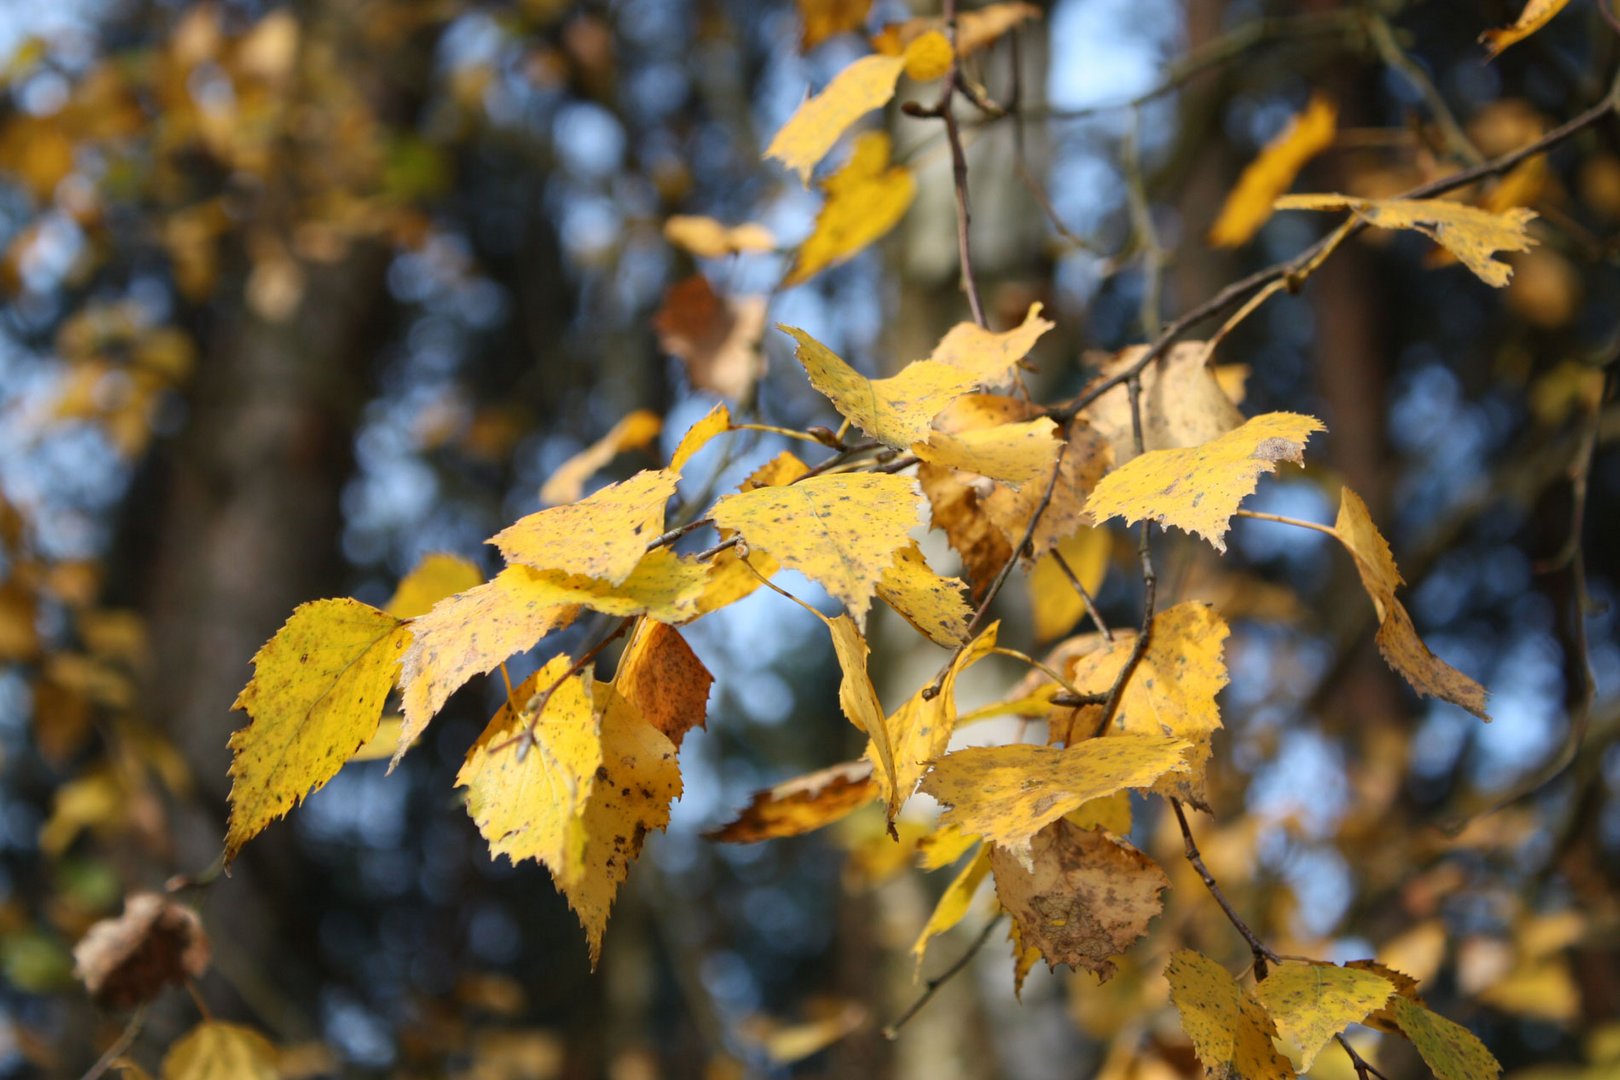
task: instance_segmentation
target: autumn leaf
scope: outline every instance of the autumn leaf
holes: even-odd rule
[[[829,267],[842,264],[888,233],[903,217],[915,197],[916,179],[904,165],[890,165],[891,143],[886,132],[864,132],[856,138],[848,161],[821,185],[825,198],[811,233],[800,246],[781,286],[786,289],[802,283]]]
[[[555,875],[581,866],[587,838],[583,814],[604,761],[603,738],[589,672],[569,674],[570,658],[558,655],[518,687],[470,749],[456,779],[457,786],[467,788],[467,809],[494,855],[505,855],[514,863],[529,857],[545,864]],[[548,689],[537,717],[524,714],[524,707]],[[534,745],[519,751],[532,728]]]
[[[713,392],[737,403],[749,399],[759,378],[764,374],[767,359],[760,347],[768,306],[765,296],[719,297],[703,274],[695,274],[669,287],[653,323],[661,348],[681,360],[693,389]]]
[[[1326,430],[1319,420],[1294,413],[1267,413],[1253,418],[1235,430],[1197,447],[1149,451],[1102,477],[1086,506],[1097,525],[1117,515],[1129,524],[1146,518],[1204,536],[1219,552],[1225,553],[1224,537],[1241,502],[1255,490],[1260,476],[1274,471],[1279,461],[1302,463],[1304,445],[1312,432]]]
[[[597,579],[612,585],[622,584],[641,561],[649,542],[662,533],[666,502],[676,489],[676,475],[666,470],[645,470],[624,481],[609,485],[578,502],[528,514],[490,539],[510,563],[520,563],[538,570],[554,570]]]
[[[988,4],[982,8],[959,12],[956,24],[956,43],[958,53],[965,57],[990,45],[1025,21],[1041,18],[1041,10],[1033,4],[1016,0]],[[879,52],[895,54],[924,34],[942,29],[945,25],[944,20],[936,17],[922,17],[886,27],[872,42]]]
[[[1209,348],[1205,342],[1180,342],[1148,364],[1140,373],[1140,415],[1144,450],[1156,450],[1193,447],[1213,440],[1241,426],[1245,419],[1222,387],[1215,372],[1208,366]],[[1136,458],[1135,420],[1127,387],[1119,384],[1102,393],[1082,412],[1090,424],[1109,442],[1116,466]],[[1135,366],[1149,347],[1140,344],[1124,349],[1103,365],[1097,381],[1117,377]]]
[[[1011,379],[1038,339],[1056,325],[1041,315],[1043,304],[1034,301],[1028,309],[1024,321],[1018,326],[1004,332],[993,332],[972,322],[957,323],[941,340],[926,359],[953,367],[975,376],[977,382],[988,387],[998,386]]]
[[[872,0],[797,0],[797,6],[803,26],[801,49],[807,52],[826,39],[842,33],[861,29],[865,25]]]
[[[1368,225],[1389,229],[1407,229],[1421,233],[1444,247],[1484,282],[1498,288],[1508,284],[1513,270],[1507,263],[1492,258],[1495,252],[1527,252],[1535,242],[1525,230],[1538,214],[1521,206],[1499,213],[1444,199],[1363,199],[1337,194],[1283,196],[1274,204],[1277,209],[1326,210],[1349,210]]]
[[[331,599],[302,604],[253,658],[254,674],[232,707],[246,711],[251,721],[231,736],[231,810],[225,845],[226,862],[233,860],[244,844],[314,791],[324,786],[375,732],[411,633],[394,617],[353,599]]]
[[[1122,790],[1113,794],[1088,801],[1066,815],[1063,820],[1081,829],[1101,829],[1119,836],[1126,836],[1132,829],[1133,815],[1129,791]]]
[[[755,794],[750,803],[732,822],[706,835],[709,839],[734,843],[749,843],[807,833],[837,821],[873,801],[878,795],[871,762],[863,759],[832,766],[798,777]]]
[[[957,717],[955,686],[961,674],[996,648],[999,624],[993,623],[977,636],[968,647],[956,654],[939,682],[938,693],[930,697],[926,694],[932,685],[921,688],[894,713],[883,719],[867,750],[867,756],[877,764],[876,777],[880,795],[885,802],[888,819],[892,822],[931,764],[944,753],[949,743]],[[882,763],[886,751],[889,762]]]
[[[592,968],[597,966],[610,909],[633,861],[638,858],[647,833],[667,827],[670,803],[682,793],[682,779],[676,760],[677,748],[660,730],[649,723],[637,707],[607,684],[597,683],[593,692],[600,725],[602,763],[585,804],[581,823],[586,838],[578,866],[551,867],[554,880],[585,928]]]
[[[1483,1043],[1466,1028],[1433,1012],[1407,996],[1397,994],[1390,1002],[1388,1009],[1396,1024],[1417,1049],[1437,1080],[1493,1080],[1501,1074],[1501,1066]]]
[[[708,695],[714,679],[677,629],[655,621],[641,620],[620,658],[613,679],[614,690],[636,707],[645,721],[661,732],[678,750],[688,730],[705,727]]]
[[[161,1080],[280,1080],[277,1050],[265,1037],[253,1029],[240,1025],[210,1020],[196,1026],[174,1043],[165,1054],[161,1068]]]
[[[452,595],[475,587],[482,582],[482,575],[473,563],[458,556],[442,553],[431,553],[424,556],[414,569],[400,582],[385,609],[386,613],[400,619],[411,619],[427,613],[436,603]]]
[[[1267,143],[1259,156],[1247,166],[1227,198],[1209,234],[1209,243],[1214,247],[1233,248],[1247,243],[1272,214],[1274,201],[1287,190],[1306,163],[1332,145],[1336,130],[1337,108],[1322,94],[1314,94],[1303,112],[1294,116],[1278,135]]]
[[[876,586],[877,595],[916,629],[937,644],[949,648],[966,641],[972,612],[963,595],[964,583],[956,578],[941,577],[930,568],[920,548],[914,541],[899,550],[892,565],[886,570]]]
[[[896,552],[910,542],[909,530],[917,523],[917,492],[911,479],[887,474],[839,474],[811,477],[783,486],[761,488],[720,498],[710,513],[718,527],[738,531],[750,546],[770,554],[783,565],[804,573],[844,604],[857,624],[863,622],[876,584],[893,563]]]
[[[676,215],[667,219],[663,230],[665,238],[673,245],[701,258],[718,258],[740,253],[773,251],[776,246],[776,239],[765,226],[753,223],[728,227],[712,218],[702,216]]]
[[[1130,844],[1059,818],[1036,834],[1031,843],[1030,867],[1004,848],[996,847],[990,854],[998,899],[1018,925],[1020,943],[1038,949],[1051,967],[1061,964],[1087,969],[1106,980],[1116,970],[1112,960],[1145,934],[1149,923],[1162,909],[1160,894],[1170,883],[1155,862]]]
[[[1485,30],[1478,40],[1487,46],[1487,60],[1493,59],[1508,47],[1525,39],[1542,28],[1567,5],[1568,0],[1528,0],[1515,23],[1509,27]],[[1598,0],[1606,4],[1611,0]]]
[[[1179,737],[1191,744],[1187,772],[1166,775],[1160,789],[1203,806],[1203,770],[1210,753],[1210,735],[1222,726],[1216,698],[1229,681],[1222,653],[1230,629],[1215,609],[1201,602],[1185,602],[1155,614],[1147,646],[1120,694],[1109,731],[1135,735],[1163,734]],[[1082,694],[1109,694],[1121,670],[1135,651],[1137,633],[1120,629],[1112,641],[1075,658],[1069,668],[1070,683]],[[1101,717],[1102,706],[1089,706],[1053,715],[1050,737],[1072,744],[1089,737]]]
[[[973,859],[968,862],[943,892],[921,933],[911,949],[915,962],[913,980],[919,977],[930,940],[953,929],[968,913],[979,888],[991,869],[991,848],[981,844]]]
[[[542,638],[571,624],[581,609],[577,604],[556,602],[549,596],[534,590],[534,583],[545,579],[540,573],[521,566],[508,568],[487,583],[439,602],[429,613],[412,621],[408,630],[409,642],[401,663],[400,682],[404,722],[391,766],[413,745],[451,694],[475,675],[489,673],[508,658],[534,647]]]
[[[1396,989],[1388,980],[1373,972],[1321,963],[1286,962],[1275,967],[1265,979],[1257,984],[1255,992],[1274,1022],[1281,1036],[1301,1047],[1301,1067],[1308,1071],[1318,1054],[1335,1035],[1383,1007]]]
[[[1060,445],[1057,424],[1048,417],[968,431],[958,435],[936,430],[927,439],[912,446],[913,453],[923,461],[985,476],[1017,487],[1050,478]]]
[[[1247,1080],[1292,1080],[1296,1073],[1272,1045],[1276,1033],[1272,1021],[1260,1004],[1220,965],[1198,953],[1184,949],[1173,954],[1166,969],[1171,999],[1180,1013],[1181,1022],[1209,1076],[1240,1078]]]
[[[1123,736],[1090,740],[1066,749],[1021,744],[967,749],[947,754],[936,762],[922,782],[922,789],[948,807],[947,820],[965,831],[983,835],[987,841],[1008,849],[1027,868],[1031,866],[1030,841],[1042,828],[1090,800],[1127,788],[1145,788],[1166,773],[1186,769],[1183,756],[1189,745],[1185,740],[1157,735]]]
[[[985,513],[1001,532],[1010,547],[1023,543],[1027,534],[1030,542],[1019,551],[1026,563],[1036,560],[1088,524],[1086,511],[1090,497],[1110,463],[1111,454],[1099,435],[1082,419],[1076,418],[1069,425],[1066,450],[1058,463],[1055,483],[1050,474],[1014,488],[1004,483],[992,483],[979,499]],[[1032,534],[1028,526],[1036,511],[1045,505]]]
[[[798,341],[797,355],[813,386],[831,401],[840,414],[873,437],[895,447],[907,447],[928,437],[933,419],[953,401],[975,388],[976,377],[960,369],[928,360],[912,362],[893,377],[873,380],[861,375],[830,350],[802,330],[784,325],[780,328]]]
[[[643,449],[654,443],[662,429],[662,421],[658,414],[648,410],[636,410],[622,418],[596,442],[566,461],[552,473],[540,490],[540,499],[543,504],[553,505],[576,502],[583,495],[586,482],[622,452]]]
[[[672,455],[669,466],[670,471],[680,473],[691,458],[716,436],[730,429],[731,417],[727,405],[723,402],[717,404],[685,433]]]
[[[1086,612],[1084,600],[1058,562],[1060,556],[1086,591],[1094,598],[1105,577],[1113,547],[1113,538],[1107,530],[1081,527],[1078,532],[1060,542],[1055,548],[1035,561],[1027,577],[1027,588],[1035,637],[1038,642],[1050,641],[1069,631]]]
[[[778,132],[765,152],[765,158],[775,158],[797,173],[806,185],[813,169],[855,122],[872,110],[882,107],[892,98],[902,71],[923,82],[945,73],[939,62],[940,45],[944,46],[946,68],[949,63],[950,45],[935,31],[917,38],[898,56],[872,55],[859,59],[839,72],[821,93],[806,100]]]
[[[126,897],[121,915],[96,921],[73,949],[75,970],[93,1001],[102,1008],[121,1010],[142,1006],[156,998],[164,988],[202,977],[210,965],[212,950],[197,913],[192,908],[155,892],[137,892]]]
[[[1333,532],[1351,553],[1365,589],[1372,600],[1381,623],[1375,639],[1384,658],[1419,693],[1456,704],[1489,723],[1490,717],[1486,709],[1486,693],[1482,686],[1433,655],[1420,638],[1408,612],[1394,594],[1403,581],[1390,550],[1361,498],[1347,487],[1342,490],[1341,505]]]

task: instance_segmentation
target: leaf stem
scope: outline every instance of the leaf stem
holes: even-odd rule
[[[1000,924],[1002,916],[998,915],[987,924],[967,949],[946,969],[937,976],[931,978],[926,982],[923,992],[893,1021],[884,1027],[882,1033],[886,1040],[893,1041],[897,1039],[901,1029],[925,1007],[945,984],[961,972],[987,943],[996,927]]]

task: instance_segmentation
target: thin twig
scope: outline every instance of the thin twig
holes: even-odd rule
[[[1339,540],[1339,535],[1333,527],[1310,521],[1271,513],[1240,509],[1235,512],[1235,516],[1283,524],[1319,532]]]
[[[1381,1080],[1390,1080],[1387,1076],[1361,1056],[1342,1034],[1336,1034],[1335,1038],[1348,1055],[1359,1080],[1370,1080],[1375,1077]]]
[[[899,1031],[925,1007],[943,986],[963,970],[985,945],[1000,922],[1001,915],[989,922],[963,954],[944,971],[927,981],[921,994],[892,1022],[884,1027],[882,1033],[885,1039],[892,1041],[898,1038]]]
[[[1194,839],[1185,813],[1179,799],[1171,797],[1168,801],[1175,815],[1184,843],[1184,856],[1200,876],[1208,891],[1221,907],[1228,920],[1246,941],[1254,957],[1257,979],[1265,979],[1267,963],[1281,963],[1281,957],[1267,946],[1234,908],[1205,864]]]
[[[941,112],[951,152],[956,211],[961,282],[975,323],[981,327],[988,327],[980,298],[972,259],[970,236],[971,213],[969,203],[967,165],[960,130],[951,102],[952,95],[962,87],[959,56],[956,49],[957,27],[957,0],[944,0],[944,18],[952,50],[951,66],[947,74]]]
[[[1113,642],[1112,632],[1102,617],[1093,598],[1060,551],[1055,548],[1049,553],[1058,569],[1062,572],[1079,595],[1088,614],[1106,641]]]
[[[1366,19],[1366,28],[1369,38],[1386,66],[1400,73],[1419,92],[1453,153],[1468,164],[1477,166],[1486,159],[1465,132],[1447,103],[1421,66],[1402,49],[1387,19],[1380,13],[1368,9]]]
[[[83,1074],[81,1080],[99,1080],[128,1049],[139,1035],[147,1015],[147,1005],[142,1005],[135,1011],[117,1039],[113,1042],[91,1068]]]

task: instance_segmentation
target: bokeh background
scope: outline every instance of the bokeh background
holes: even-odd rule
[[[341,594],[381,603],[422,553],[451,550],[494,566],[482,539],[528,511],[554,469],[635,408],[666,415],[662,444],[620,456],[597,482],[652,464],[711,403],[654,326],[667,289],[697,272],[721,298],[768,297],[768,321],[801,325],[869,374],[890,374],[962,319],[949,158],[938,122],[875,113],[921,188],[901,227],[856,259],[787,291],[776,287],[821,200],[760,152],[804,96],[870,47],[850,33],[803,51],[799,10],[785,0],[308,0],[292,3],[99,0],[0,3],[0,964],[0,1076],[79,1075],[123,1025],[92,1008],[71,973],[70,946],[128,892],[211,867],[223,832],[231,709],[254,651],[301,601]],[[1203,546],[1164,540],[1161,595],[1214,600],[1234,624],[1213,807],[1193,823],[1235,903],[1283,950],[1341,959],[1377,954],[1424,979],[1430,1003],[1479,1032],[1516,1077],[1614,1077],[1620,1069],[1620,652],[1614,604],[1620,560],[1620,415],[1600,392],[1620,353],[1620,122],[1608,121],[1559,149],[1529,194],[1540,241],[1500,292],[1437,260],[1421,237],[1370,234],[1345,247],[1296,296],[1274,299],[1222,345],[1222,362],[1249,366],[1245,411],[1285,408],[1325,419],[1307,469],[1264,484],[1253,508],[1330,521],[1340,479],[1368,498],[1410,582],[1406,602],[1431,648],[1491,689],[1494,724],[1413,697],[1382,665],[1353,569],[1318,536],[1246,520],[1222,562]],[[216,1015],[253,1024],[287,1048],[290,1075],[510,1077],[573,1076],[1170,1077],[1197,1073],[1156,974],[1165,950],[1150,939],[1112,982],[1036,971],[1018,1004],[1000,936],[891,1044],[876,1032],[916,994],[908,950],[949,874],[925,875],[863,815],[814,836],[739,848],[702,840],[762,786],[858,754],[860,738],[836,711],[836,668],[816,621],[764,592],[688,633],[717,680],[708,723],[682,753],[687,790],[620,896],[594,976],[579,928],[540,867],[492,862],[452,789],[459,760],[500,698],[475,681],[392,776],[381,761],[352,764],[200,896],[217,961],[199,989]],[[1251,269],[1298,251],[1327,227],[1324,215],[1281,214],[1246,248],[1213,251],[1204,235],[1240,168],[1318,91],[1341,109],[1337,143],[1307,169],[1300,189],[1387,195],[1530,141],[1607,93],[1620,35],[1586,2],[1488,65],[1476,35],[1517,17],[1517,3],[1056,0],[973,66],[994,95],[1020,87],[1017,118],[966,121],[977,271],[993,326],[1011,326],[1036,299],[1058,323],[1034,353],[1042,399],[1073,393],[1102,358]],[[832,419],[777,332],[764,331],[758,418],[797,429]],[[663,238],[677,212],[767,225],[782,250],[696,261]],[[874,672],[886,704],[902,701],[940,662],[898,619],[874,622]],[[1177,869],[1165,926],[1239,966],[1234,937],[1194,878]],[[703,453],[688,482],[722,490],[788,444],[766,434]],[[153,1011],[131,1053],[151,1067],[197,1012],[180,992]],[[1110,618],[1134,622],[1139,589],[1126,545],[1100,596]],[[1539,777],[1574,739],[1579,753],[1557,779],[1458,833],[1444,829]],[[797,1061],[789,1036],[827,1018],[852,1034]],[[1175,868],[1179,844],[1144,803],[1136,838]],[[999,694],[1018,673],[989,663],[963,694],[969,705]],[[963,952],[989,911],[933,947],[931,972]],[[877,0],[867,29],[938,10]],[[582,639],[564,633],[512,666],[515,678]],[[1015,588],[1003,604],[1008,627],[1028,627],[1028,600]],[[1423,1076],[1410,1057],[1384,1049],[1391,1076]]]

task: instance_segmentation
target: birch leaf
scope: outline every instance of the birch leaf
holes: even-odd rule
[[[685,433],[672,455],[669,466],[671,472],[680,473],[692,457],[716,436],[730,429],[731,419],[729,408],[722,402],[717,404]]]
[[[162,1080],[281,1080],[276,1048],[259,1032],[241,1025],[210,1020],[197,1025],[173,1044],[164,1056],[160,1073]]]
[[[1527,252],[1534,242],[1525,229],[1538,215],[1528,208],[1516,207],[1499,213],[1453,201],[1438,199],[1363,199],[1337,194],[1286,195],[1275,202],[1276,209],[1327,210],[1349,210],[1368,224],[1379,228],[1416,230],[1445,248],[1482,280],[1495,287],[1507,286],[1513,270],[1507,263],[1492,258],[1496,252]]]
[[[1353,557],[1364,587],[1373,602],[1381,623],[1375,639],[1384,658],[1419,693],[1456,704],[1488,722],[1485,690],[1476,682],[1432,654],[1420,638],[1408,612],[1394,594],[1403,581],[1390,550],[1361,498],[1347,487],[1342,490],[1341,505],[1334,532]]]
[[[613,681],[614,690],[635,706],[646,721],[661,732],[678,750],[688,730],[705,727],[707,703],[713,677],[678,630],[657,621],[642,620],[619,660]]]
[[[991,848],[981,844],[974,858],[967,863],[942,893],[928,921],[911,950],[915,961],[914,982],[920,974],[930,940],[954,928],[966,917],[980,886],[988,875],[991,867]]]
[[[1030,306],[1022,323],[1010,330],[997,333],[981,327],[972,322],[957,323],[941,340],[927,359],[954,367],[974,375],[978,382],[987,386],[995,386],[1009,381],[1040,337],[1053,328],[1056,324],[1041,316],[1043,305],[1035,301]]]
[[[1433,1012],[1409,997],[1397,994],[1390,1002],[1389,1011],[1399,1028],[1418,1050],[1423,1059],[1438,1080],[1495,1080],[1501,1073],[1501,1066],[1483,1043],[1466,1028]]]
[[[830,400],[839,413],[869,435],[894,447],[907,447],[928,437],[933,419],[950,403],[975,388],[974,376],[955,368],[927,360],[910,363],[892,378],[868,379],[807,333],[794,327],[779,327],[798,341],[797,355],[813,386]]]
[[[1374,972],[1319,963],[1286,962],[1274,968],[1265,980],[1258,983],[1255,991],[1282,1036],[1298,1045],[1302,1052],[1301,1067],[1308,1071],[1318,1054],[1334,1036],[1384,1006],[1396,989],[1389,981]]]
[[[410,633],[397,618],[352,599],[329,599],[302,604],[253,658],[254,674],[232,707],[248,712],[250,722],[231,736],[231,808],[225,844],[225,861],[231,861],[246,842],[330,780],[375,733]]]
[[[476,566],[464,558],[446,553],[431,553],[424,556],[414,569],[400,582],[385,609],[386,613],[400,619],[410,619],[427,613],[436,603],[452,595],[475,587],[482,582],[482,576]]]
[[[861,29],[865,24],[871,5],[871,0],[797,0],[797,6],[803,26],[800,49],[807,52],[824,40],[842,33]]]
[[[1315,94],[1304,111],[1294,116],[1279,134],[1268,143],[1257,158],[1247,166],[1227,198],[1209,234],[1209,243],[1214,247],[1233,248],[1248,243],[1272,214],[1274,201],[1287,190],[1306,163],[1332,145],[1336,131],[1337,110],[1333,103],[1320,94]]]
[[[695,274],[670,286],[653,321],[661,349],[680,359],[694,389],[713,392],[732,401],[747,401],[767,365],[760,345],[769,304],[765,296],[719,297],[703,274]]]
[[[939,645],[950,648],[966,641],[972,612],[963,595],[964,583],[956,578],[942,577],[930,568],[920,548],[914,541],[900,549],[893,564],[885,571],[876,588],[877,595],[917,630]]]
[[[911,479],[887,474],[835,474],[807,478],[785,486],[763,488],[721,497],[711,513],[718,527],[738,531],[749,545],[771,555],[783,565],[806,574],[844,604],[856,622],[863,623],[875,586],[893,563],[896,552],[910,542],[909,530],[917,523],[917,492]]]
[[[727,226],[710,217],[687,215],[675,215],[666,220],[663,231],[666,239],[672,244],[699,258],[718,258],[748,252],[767,252],[776,249],[776,239],[764,225],[750,223],[734,226]]]
[[[1245,419],[1220,383],[1218,375],[1208,367],[1209,348],[1206,342],[1180,342],[1140,371],[1140,406],[1144,450],[1154,450],[1192,447],[1212,440],[1242,425]],[[1083,411],[1089,423],[1109,442],[1116,466],[1136,458],[1135,426],[1127,386],[1117,385],[1105,391]],[[1101,366],[1099,381],[1119,375],[1139,362],[1148,346],[1138,345],[1125,348]]]
[[[923,461],[1004,481],[1015,488],[1050,477],[1060,445],[1057,425],[1050,418],[1043,418],[954,434],[936,430],[930,433],[928,439],[912,446],[913,453]]]
[[[1528,0],[1515,23],[1509,27],[1485,30],[1478,40],[1487,46],[1487,60],[1493,59],[1508,47],[1525,39],[1542,28],[1567,5],[1568,0]]]
[[[852,125],[867,113],[884,105],[893,97],[899,77],[905,67],[905,56],[868,55],[842,69],[821,92],[805,101],[775,136],[765,151],[765,158],[775,158],[800,175],[801,182],[808,184],[811,172]]]
[[[948,806],[946,820],[967,832],[982,834],[987,841],[1008,849],[1027,869],[1032,867],[1030,841],[1041,829],[1086,802],[1126,788],[1146,788],[1167,772],[1185,770],[1183,755],[1190,745],[1184,740],[1165,736],[1143,735],[1088,740],[1068,749],[1019,744],[957,751],[938,760],[923,781],[922,789]]]
[[[551,506],[578,501],[583,494],[585,484],[620,453],[645,448],[656,440],[662,429],[662,421],[658,414],[648,410],[637,410],[622,418],[595,443],[566,461],[547,479],[540,491],[540,502]]]
[[[1051,967],[1060,964],[1086,969],[1106,980],[1116,970],[1112,959],[1146,934],[1149,921],[1163,910],[1160,894],[1170,881],[1153,860],[1128,843],[1108,837],[1100,831],[1083,829],[1061,818],[1042,829],[1031,841],[1031,869],[1004,848],[996,847],[990,855],[999,901],[1018,924],[1020,943],[1038,949]]]
[[[1271,1020],[1259,1003],[1221,965],[1195,952],[1183,949],[1173,954],[1166,969],[1171,999],[1179,1011],[1183,1026],[1209,1076],[1249,1080],[1292,1080],[1296,1072],[1271,1044],[1276,1031]]]
[[[576,503],[539,511],[522,518],[490,539],[510,563],[520,563],[538,570],[553,570],[598,579],[614,586],[623,583],[640,563],[649,542],[663,531],[666,502],[676,489],[676,474],[666,470],[645,470],[626,480],[605,487]]]
[[[901,220],[916,195],[916,178],[904,165],[889,165],[891,146],[888,134],[874,130],[857,136],[848,162],[821,185],[825,198],[812,231],[796,252],[794,262],[782,282],[783,289],[804,283],[824,269],[844,263],[888,233]]]
[[[734,843],[749,843],[807,833],[837,821],[873,801],[878,794],[871,763],[864,759],[833,766],[790,780],[755,794],[747,808],[733,821],[708,835],[709,839]]]
[[[1097,524],[1118,516],[1129,524],[1146,518],[1204,536],[1219,552],[1225,553],[1225,535],[1242,500],[1255,491],[1260,476],[1274,471],[1279,461],[1302,463],[1304,445],[1312,432],[1326,430],[1320,421],[1308,416],[1281,412],[1258,415],[1237,429],[1197,447],[1151,451],[1136,458],[1103,477],[1092,494],[1087,508]]]

